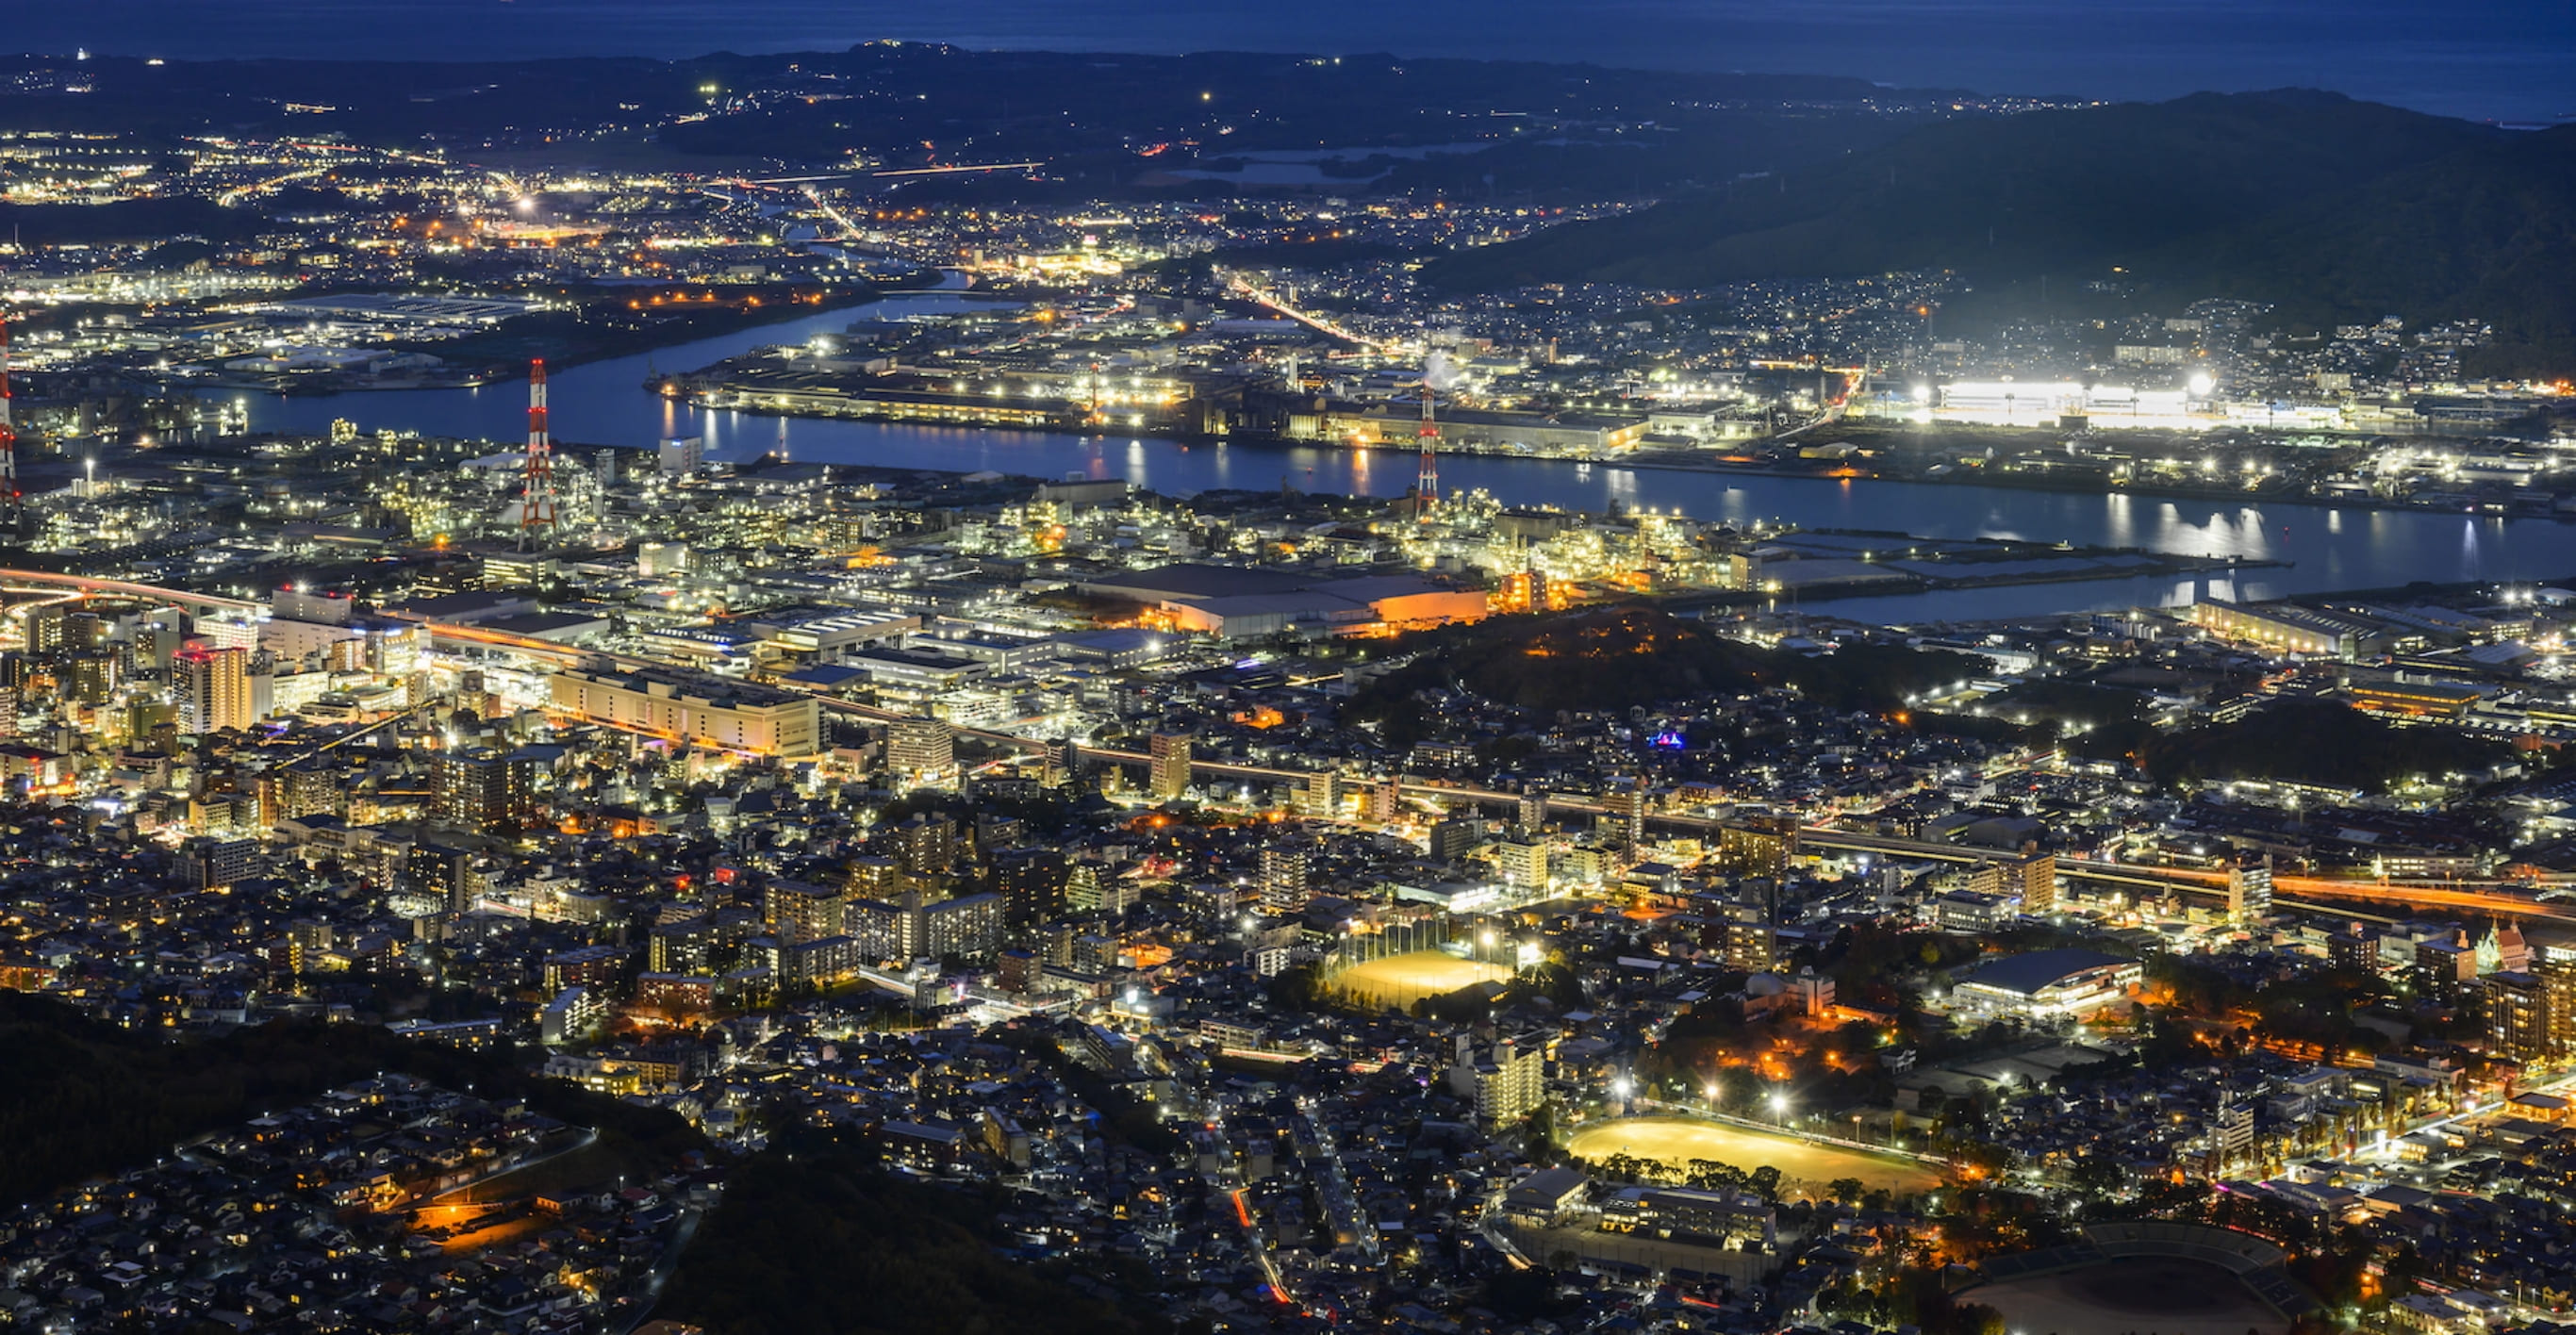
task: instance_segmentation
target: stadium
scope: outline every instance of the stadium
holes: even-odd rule
[[[2281,1269],[2287,1253],[2260,1237],[2224,1228],[2153,1220],[2087,1225],[2084,1242],[1990,1259],[1979,1266],[1982,1282],[1959,1293],[1962,1301],[1988,1305],[2003,1315],[2010,1329],[2070,1335],[2125,1335],[2142,1329],[2181,1335],[2285,1335],[2297,1317],[2316,1308],[2316,1301]]]

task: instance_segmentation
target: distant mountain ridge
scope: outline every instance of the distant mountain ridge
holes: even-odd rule
[[[1426,273],[1444,287],[1491,289],[1554,281],[1607,281],[1666,287],[1944,268],[1981,280],[2108,278],[2116,268],[2164,290],[2275,300],[2304,319],[2485,317],[2499,333],[2484,359],[2495,371],[2566,373],[2576,360],[2576,127],[2517,133],[2299,89],[1940,122],[1828,162],[1679,197],[1634,215],[1553,229],[1523,241],[1446,257]]]
[[[941,44],[868,42],[843,50],[743,55],[725,51],[679,60],[606,57],[484,61],[158,60],[0,55],[0,128],[166,135],[339,133],[367,143],[462,142],[477,135],[534,138],[688,114],[669,136],[683,152],[745,152],[787,160],[836,161],[854,145],[916,133],[998,149],[1063,151],[1095,137],[1220,137],[1228,151],[1291,147],[1444,143],[1465,129],[1492,130],[1488,117],[1536,111],[1633,120],[1717,102],[1930,108],[1961,93],[1935,89],[1890,89],[1850,76],[1623,70],[1589,65],[1459,59],[1405,59],[1379,52],[1320,56],[1215,51],[1176,55],[969,49]],[[718,91],[794,89],[755,108],[707,115]],[[76,63],[81,94],[67,97],[57,86]],[[984,142],[1006,127],[1013,136],[1005,146]]]

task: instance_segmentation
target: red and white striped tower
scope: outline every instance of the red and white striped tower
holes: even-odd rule
[[[16,456],[16,438],[9,380],[9,351],[7,322],[0,318],[0,504],[14,509],[20,497]]]
[[[528,433],[520,526],[520,546],[524,551],[538,538],[538,529],[545,529],[550,537],[557,520],[557,493],[552,464],[552,448],[548,420],[546,377],[542,359],[533,361],[529,384]]]
[[[1417,520],[1427,523],[1438,494],[1438,477],[1435,449],[1439,434],[1434,415],[1434,390],[1427,368],[1421,387],[1421,420],[1418,432],[1421,448],[1416,494]]]

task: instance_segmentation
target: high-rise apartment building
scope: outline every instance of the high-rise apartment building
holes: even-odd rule
[[[2221,1169],[2246,1163],[2253,1157],[2256,1138],[2254,1112],[2252,1105],[2238,1102],[2231,1095],[2222,1095],[2212,1123],[2212,1143]]]
[[[2231,925],[2245,926],[2262,924],[2270,918],[2272,909],[2273,871],[2270,855],[2242,855],[2228,868],[2228,918]]]
[[[956,861],[959,851],[956,822],[951,816],[938,813],[917,813],[895,828],[893,833],[900,862],[904,870],[918,876],[946,874]]]
[[[1549,848],[1544,842],[1534,839],[1512,839],[1498,845],[1496,856],[1497,871],[1506,886],[1518,891],[1535,891],[1547,886],[1549,875]]]
[[[1103,912],[1114,915],[1122,914],[1137,903],[1140,897],[1137,883],[1119,876],[1115,868],[1104,862],[1087,859],[1075,863],[1067,869],[1066,902],[1069,909],[1078,912]]]
[[[2018,901],[2020,913],[2042,915],[2055,912],[2057,900],[2057,875],[2054,855],[2033,850],[2019,857],[1978,863],[1968,874],[1965,888],[1971,893]]]
[[[1263,849],[1260,856],[1260,904],[1262,913],[1272,916],[1283,916],[1303,912],[1309,900],[1307,854],[1301,849],[1284,846],[1272,846]]]
[[[1645,821],[1649,797],[1643,778],[1639,778],[1627,786],[1613,791],[1605,797],[1604,804],[1609,814],[1605,823],[1607,838],[1621,851],[1634,855],[1645,846]]]
[[[954,787],[958,778],[953,726],[945,720],[923,717],[898,720],[889,727],[886,744],[886,766],[897,790],[924,788]]]
[[[433,815],[443,823],[479,833],[511,833],[528,827],[542,816],[540,788],[545,766],[533,757],[487,750],[440,753],[433,762]]]
[[[1507,1125],[1521,1121],[1545,1102],[1545,1050],[1535,1036],[1499,1039],[1481,1057],[1470,1051],[1461,1065],[1468,1074],[1479,1118],[1489,1127]]]
[[[2550,1048],[2556,1054],[2576,1053],[2576,951],[2565,947],[2545,947],[2532,970],[2542,983],[2550,1031]]]
[[[1428,831],[1428,852],[1435,861],[1455,861],[1465,857],[1484,841],[1485,823],[1476,817],[1453,817],[1433,823]]]
[[[1401,780],[1390,778],[1371,782],[1361,789],[1358,796],[1358,820],[1363,825],[1387,825],[1396,823],[1404,816]]]
[[[1344,797],[1342,776],[1339,771],[1322,771],[1310,775],[1296,793],[1295,810],[1300,817],[1317,820],[1339,820],[1343,815]]]
[[[175,656],[172,669],[172,688],[178,710],[180,732],[190,735],[202,735],[228,730],[248,730],[257,720],[249,669],[249,650],[234,648],[190,650]]]
[[[1000,895],[985,892],[928,902],[918,890],[907,890],[896,905],[862,903],[861,920],[853,924],[852,934],[867,943],[876,943],[879,932],[891,930],[894,958],[906,961],[919,958],[988,958],[1000,949],[1004,931],[1005,908]]]
[[[1157,800],[1172,800],[1185,794],[1190,784],[1193,738],[1189,732],[1158,732],[1151,735],[1149,746],[1149,794]]]
[[[1020,924],[1043,923],[1062,916],[1066,907],[1066,864],[1062,851],[1044,846],[1005,849],[994,857],[993,887],[1003,900],[1009,921]]]
[[[1798,827],[1793,819],[1778,817],[1753,817],[1740,826],[1730,825],[1719,830],[1716,853],[1719,865],[1727,870],[1747,875],[1774,877],[1783,874],[1796,851]]]
[[[476,870],[474,855],[467,851],[433,843],[421,843],[407,857],[408,868],[426,887],[444,898],[451,913],[464,913],[474,910],[483,887],[483,876]]]
[[[2535,975],[2522,972],[2497,972],[2484,978],[2487,1050],[2490,1055],[2526,1061],[2548,1056],[2553,1050],[2552,1024],[2547,983]]]
[[[1060,738],[1046,742],[1042,760],[1041,785],[1049,789],[1061,789],[1073,783],[1079,772],[1078,750],[1073,742]]]
[[[2043,915],[2055,912],[2057,907],[2058,879],[2056,860],[2054,854],[2028,850],[2010,865],[2024,914]]]
[[[1778,917],[1778,884],[1768,878],[1754,878],[1742,887],[1738,901],[1730,906],[1723,928],[1724,963],[1730,969],[1752,972],[1770,970],[1777,959],[1776,936]]]
[[[848,897],[842,889],[786,878],[774,879],[764,888],[762,906],[763,922],[784,946],[814,941],[844,934],[844,906]]]
[[[651,972],[674,975],[702,975],[712,971],[719,938],[713,919],[704,916],[677,922],[660,924],[651,929],[647,943],[647,969]]]
[[[290,819],[320,813],[341,813],[347,802],[346,773],[322,759],[308,758],[285,767],[276,774],[279,797],[278,819]]]

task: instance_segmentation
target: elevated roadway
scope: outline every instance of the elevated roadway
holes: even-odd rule
[[[2363,903],[2403,910],[2440,909],[2576,925],[2576,905],[2546,901],[2520,886],[2501,883],[2438,886],[2276,875],[2273,900],[2277,906],[2363,918],[2376,916],[2346,906]],[[2225,873],[2185,868],[2161,868],[2060,857],[2057,871],[2070,879],[2145,891],[2225,897]],[[1994,860],[2004,852],[1885,837],[1821,826],[1804,826],[1798,831],[1801,849],[1862,853],[1965,865]],[[1525,794],[1407,777],[1397,779],[1402,795],[1450,804],[1517,806]],[[1194,775],[1274,783],[1302,783],[1317,772],[1194,759]],[[1649,824],[1704,833],[1750,827],[1713,818],[1651,813]],[[1600,815],[1610,811],[1602,802],[1550,794],[1546,799],[1550,811]],[[1150,756],[1132,751],[1085,747],[1081,753],[1086,759],[1139,766],[1150,765]]]
[[[244,600],[134,583],[39,571],[0,568],[0,585],[38,589],[63,589],[86,595],[111,595],[161,601],[216,610],[249,612],[260,610],[261,604]]]
[[[1235,295],[1333,338],[1378,351],[1389,351],[1393,344],[1357,333],[1323,315],[1301,309],[1277,293],[1261,285],[1245,275],[1239,273],[1228,276],[1228,287]]]
[[[2501,884],[2436,886],[2277,875],[2273,884],[2275,905],[2347,914],[2343,906],[2312,901],[2343,901],[2414,909],[2443,908],[2510,917],[2576,924],[2576,906],[2545,901],[2516,887]],[[2224,897],[2227,886],[2226,873],[2185,868],[2160,868],[2059,857],[2056,870],[2069,879],[2134,888]],[[1918,860],[1971,863],[1999,857],[1999,851],[1964,849],[1956,846],[1898,839],[1821,827],[1803,827],[1799,834],[1800,848],[1878,854]]]

